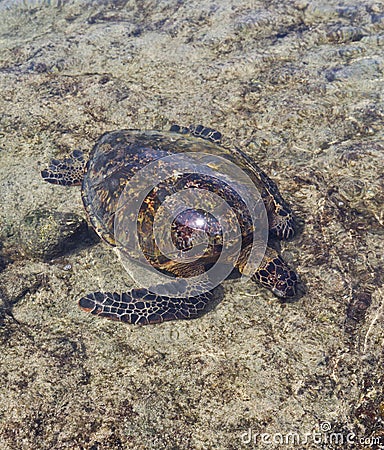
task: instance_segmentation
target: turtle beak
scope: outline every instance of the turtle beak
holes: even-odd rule
[[[274,287],[272,288],[272,292],[277,296],[281,298],[294,297],[296,294],[296,286],[295,284],[292,286],[285,285],[283,289]]]

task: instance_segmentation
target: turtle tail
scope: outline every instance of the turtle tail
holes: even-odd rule
[[[64,186],[81,185],[83,178],[85,163],[83,153],[78,150],[74,150],[70,156],[61,160],[53,159],[50,163],[49,167],[41,172],[42,178],[46,181],[53,184],[63,185]]]

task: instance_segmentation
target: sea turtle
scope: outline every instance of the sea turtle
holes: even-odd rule
[[[296,295],[298,279],[294,271],[288,266],[270,243],[277,239],[290,239],[294,234],[294,220],[291,210],[282,198],[275,183],[244,153],[237,148],[229,149],[221,145],[221,134],[215,130],[201,125],[185,127],[173,125],[169,132],[130,130],[119,130],[105,133],[99,139],[91,152],[87,164],[81,151],[75,150],[70,157],[60,160],[52,160],[48,168],[40,173],[46,182],[67,186],[82,185],[82,199],[90,222],[101,238],[117,249],[115,222],[120,198],[127,185],[139,171],[145,171],[148,164],[159,161],[166,156],[172,159],[183,153],[217,155],[234,164],[247,174],[260,194],[261,202],[267,214],[267,233],[269,240],[262,258],[252,277],[279,297],[292,297]],[[146,197],[140,204],[137,219],[137,238],[141,248],[152,267],[181,281],[176,288],[166,289],[159,285],[156,289],[138,288],[126,293],[94,292],[79,299],[79,307],[86,311],[114,320],[143,325],[178,319],[190,319],[199,316],[213,296],[214,289],[208,276],[203,277],[218,260],[223,244],[223,232],[220,225],[208,211],[191,208],[181,212],[170,224],[172,240],[177,250],[182,253],[190,250],[199,241],[199,233],[207,235],[209,244],[201,257],[189,264],[179,264],[163,254],[152,237],[155,217],[160,205],[176,191],[197,188],[220,197],[234,210],[241,234],[240,256],[233,268],[242,274],[250,256],[253,226],[250,214],[241,197],[246,194],[244,187],[232,185],[208,173],[183,173],[174,171],[148,192]],[[221,162],[208,163],[213,172],[220,171]],[[201,277],[196,287],[188,280],[195,276]],[[134,196],[134,192],[128,192],[128,196]]]

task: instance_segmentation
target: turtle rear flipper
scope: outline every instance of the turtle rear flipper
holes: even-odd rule
[[[78,150],[74,150],[70,157],[60,160],[53,159],[47,169],[41,171],[42,178],[49,183],[67,186],[77,185],[81,185],[83,179],[85,163],[83,153]]]
[[[195,296],[187,297],[174,297],[162,296],[152,293],[146,289],[134,289],[129,292],[120,294],[116,293],[106,293],[98,292],[92,293],[80,299],[79,304],[80,308],[93,314],[113,320],[142,325],[153,324],[171,320],[184,319],[192,319],[200,316],[207,304],[213,298],[213,291],[208,291]]]

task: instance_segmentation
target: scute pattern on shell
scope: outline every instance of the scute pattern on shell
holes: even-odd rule
[[[104,134],[95,145],[90,155],[83,183],[83,191],[82,196],[89,217],[93,225],[102,238],[112,245],[115,245],[114,232],[114,217],[118,201],[128,181],[138,172],[150,163],[163,157],[186,152],[204,152],[223,157],[240,167],[252,180],[262,196],[269,216],[271,233],[286,239],[293,236],[293,224],[292,213],[282,198],[274,182],[251,160],[237,148],[227,149],[207,140],[174,132],[143,131],[133,130],[120,130]],[[144,230],[148,220],[152,219],[157,207],[156,202],[166,195],[167,190],[173,190],[172,185],[178,183],[188,183],[186,178],[175,175],[169,177],[168,183],[163,183],[153,196],[146,200],[146,215],[140,219]],[[220,182],[207,188],[229,201],[232,207],[238,207],[241,213],[244,208],[239,197],[230,201],[230,189]],[[193,181],[191,176],[189,188],[195,184],[201,186],[205,181],[201,178]],[[214,167],[219,172],[221,167]],[[243,230],[245,238],[247,230]]]

